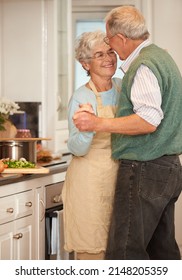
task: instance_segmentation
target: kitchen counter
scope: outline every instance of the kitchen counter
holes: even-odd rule
[[[66,171],[71,159],[71,155],[70,154],[66,154],[68,155],[64,155],[60,160],[54,160],[48,163],[45,163],[40,166],[42,166],[49,169],[49,173],[41,174],[12,174],[0,175],[0,186],[2,186],[14,183],[23,181],[30,180],[43,177],[48,176],[52,174],[60,173]]]
[[[63,186],[67,168],[71,159],[71,155],[64,155],[61,159],[52,161],[43,165],[44,167],[49,168],[49,173],[37,174],[13,174],[13,177],[8,177],[4,178],[1,173],[0,182],[0,259],[5,260],[13,260],[22,259],[26,260],[45,259],[45,217],[47,206],[46,194],[48,189],[50,190],[52,186],[56,186],[56,194],[60,195],[60,190],[59,185]]]

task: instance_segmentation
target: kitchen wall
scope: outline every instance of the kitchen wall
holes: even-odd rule
[[[152,30],[153,32],[152,37],[153,41],[163,48],[168,50],[176,62],[182,74],[182,31],[181,33],[182,25],[182,15],[181,17],[182,9],[182,0],[153,0],[149,2],[151,2],[152,17]],[[145,1],[148,2],[148,0]]]

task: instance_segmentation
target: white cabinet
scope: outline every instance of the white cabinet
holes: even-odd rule
[[[34,191],[30,190],[25,192],[14,194],[10,196],[0,198],[0,214],[1,212],[0,219],[0,259],[13,259],[17,260],[22,259],[26,260],[34,258],[33,233],[33,192]]]
[[[3,260],[29,260],[33,259],[33,254],[32,233],[33,233],[32,226],[32,216],[27,216],[29,217],[19,219],[12,222],[6,223],[2,225],[0,225],[1,232],[0,233],[0,259]]]
[[[47,175],[34,178],[33,175],[31,179],[4,185],[0,184],[0,260],[41,260],[45,259],[45,186],[64,181],[65,177],[65,168],[62,173],[59,168],[59,172],[52,174],[47,174]]]
[[[44,92],[44,76],[43,59],[45,55],[43,46],[44,44],[44,28],[43,24],[44,20],[44,5],[42,0],[37,1],[7,0],[0,0],[0,45],[0,87],[1,95],[4,95],[16,101],[30,102],[28,101],[42,102],[41,98]]]

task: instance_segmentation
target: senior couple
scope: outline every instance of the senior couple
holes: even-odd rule
[[[149,41],[149,34],[143,15],[135,8],[131,6],[123,6],[111,10],[106,17],[106,34],[100,31],[83,33],[76,41],[75,56],[85,70],[90,78],[89,82],[82,86],[74,92],[69,104],[69,132],[68,147],[73,155],[72,160],[67,171],[63,192],[65,240],[65,249],[70,252],[75,251],[78,260],[94,260],[98,259],[115,260],[143,260],[147,259],[156,260],[175,260],[180,259],[180,252],[175,239],[174,212],[175,204],[181,192],[182,186],[181,166],[178,155],[182,153],[182,78],[180,72],[170,54]],[[120,69],[124,74],[123,79],[113,78],[117,65],[116,52],[122,61]]]

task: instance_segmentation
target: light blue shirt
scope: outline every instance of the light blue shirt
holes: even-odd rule
[[[88,153],[94,134],[94,132],[80,132],[75,126],[73,122],[72,118],[75,112],[79,109],[79,105],[82,104],[90,103],[92,106],[95,113],[96,115],[97,113],[97,104],[96,97],[93,91],[88,88],[84,85],[83,85],[74,92],[70,100],[68,108],[68,126],[69,130],[68,147],[69,151],[73,154],[77,156],[82,156]],[[118,98],[119,94],[115,88],[114,86],[109,90],[104,92],[100,92],[103,106],[112,105],[116,105],[118,101]],[[120,87],[121,89],[121,79],[117,78],[113,78],[119,89]]]

